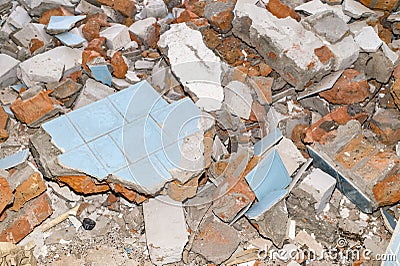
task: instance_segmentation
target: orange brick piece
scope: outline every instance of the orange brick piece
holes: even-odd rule
[[[1,177],[0,180],[0,214],[1,214],[7,205],[11,202],[12,198],[12,191],[8,182],[5,178]]]
[[[16,211],[18,211],[25,203],[34,198],[38,196],[46,191],[46,186],[42,177],[40,173],[39,172],[35,172],[26,180],[21,184],[17,187],[14,193],[14,202],[12,208],[11,206],[11,210]]]
[[[110,187],[106,184],[98,184],[93,181],[90,177],[86,176],[61,176],[57,178],[62,182],[66,184],[74,190],[75,192],[84,194],[85,195],[90,194],[101,193],[106,192],[110,190]]]
[[[51,100],[48,95],[48,92],[41,91],[35,96],[31,98],[26,100],[22,100],[19,98],[11,105],[11,109],[14,113],[17,119],[24,123],[28,124],[32,123],[36,121],[52,110],[54,109],[53,104]]]

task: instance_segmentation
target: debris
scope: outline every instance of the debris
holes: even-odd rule
[[[51,34],[57,34],[68,31],[72,29],[76,23],[86,18],[86,16],[51,16],[49,22],[47,26],[46,31]]]
[[[0,72],[0,86],[5,87],[10,85],[16,82],[17,81],[16,76],[16,71],[17,67],[20,62],[17,60],[5,54],[0,54],[0,64],[2,68]]]
[[[63,214],[54,219],[43,224],[41,227],[42,232],[44,232],[55,226],[65,220],[71,215],[77,215],[77,212],[80,207],[80,205],[77,205],[77,206]],[[92,230],[90,229],[86,229],[84,226],[85,230]],[[86,217],[84,220],[84,224],[85,222]],[[87,222],[85,223],[87,224],[89,223]]]
[[[82,225],[84,229],[89,231],[94,229],[94,228],[96,224],[97,223],[93,220],[89,218],[84,218],[82,222]]]
[[[376,32],[375,31],[373,27],[369,26],[367,27],[363,27],[355,36],[355,40],[356,42],[364,52],[373,52],[371,53],[377,52],[383,43]]]
[[[26,149],[9,156],[8,156],[4,158],[0,159],[0,169],[8,169],[19,165],[25,162],[28,157],[29,153],[29,151],[30,150]]]

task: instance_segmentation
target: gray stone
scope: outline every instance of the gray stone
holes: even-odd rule
[[[107,40],[107,47],[113,50],[117,50],[123,47],[131,41],[129,34],[128,27],[125,26],[120,24],[115,24],[112,26],[107,28],[100,32],[100,36],[106,38]]]
[[[334,69],[335,71],[339,70],[343,70],[348,68],[358,59],[359,55],[359,50],[360,50],[359,46],[354,40],[352,36],[346,36],[346,37],[342,39],[342,40],[335,44],[327,46],[329,47],[329,48],[335,56],[335,64]]]
[[[357,33],[355,36],[355,40],[364,52],[373,53],[377,52],[377,51],[381,46],[383,42],[375,31],[373,27],[369,26],[363,28],[359,31]]]
[[[148,31],[148,30],[157,20],[153,17],[149,17],[142,20],[139,20],[135,22],[129,27],[129,31],[131,31],[134,35],[138,37],[139,39],[144,40]]]
[[[303,20],[302,23],[306,29],[310,30],[330,43],[334,44],[341,40],[345,36],[349,30],[349,28],[345,22],[337,15],[332,11],[325,11],[308,17]]]
[[[155,18],[163,18],[168,14],[168,10],[166,5],[163,0],[145,0],[144,3],[144,8],[142,12],[142,16],[148,18],[152,17]]]
[[[316,49],[322,48],[324,44],[315,34],[307,30],[299,23],[295,20],[289,17],[283,19],[279,19],[271,14],[268,10],[251,5],[245,4],[242,8],[236,9],[233,24],[233,33],[251,46],[256,47],[257,51],[263,56],[267,64],[279,73],[286,81],[300,90],[312,79],[318,81],[332,69],[334,61],[330,59],[323,63],[319,59],[315,53]]]
[[[394,66],[391,60],[385,56],[382,52],[377,52],[372,55],[371,59],[368,60],[365,70],[365,72],[368,78],[372,78],[381,83],[387,83],[389,80],[393,71]]]

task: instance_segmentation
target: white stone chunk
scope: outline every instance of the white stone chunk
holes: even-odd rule
[[[20,62],[21,61],[17,60],[10,56],[5,54],[0,54],[0,85],[2,88],[10,85],[16,82],[17,80],[17,70],[16,72],[17,67]]]
[[[134,84],[140,81],[140,79],[135,72],[131,71],[127,71],[126,75],[125,76],[126,81],[127,81],[132,84]]]
[[[307,161],[291,140],[285,137],[282,138],[282,139],[276,147],[279,155],[281,157],[282,161],[290,176],[297,170],[299,166]]]
[[[373,11],[362,4],[361,3],[354,0],[344,0],[342,6],[345,14],[352,17],[352,18],[359,19],[359,18],[368,16],[374,14],[374,11]]]
[[[352,23],[348,24],[351,32],[354,35],[356,35],[359,31],[363,29],[363,28],[368,26],[367,22],[364,20],[360,20],[362,21],[356,21]]]
[[[128,27],[125,26],[120,24],[114,24],[113,26],[109,27],[104,30],[100,32],[100,36],[106,38],[107,40],[107,47],[113,50],[117,50],[123,47],[131,41],[130,38],[129,34]]]
[[[145,0],[144,3],[144,8],[142,12],[143,17],[147,17],[147,18],[151,17],[156,18],[163,18],[168,14],[168,10],[166,5],[163,0]]]
[[[188,240],[188,234],[185,220],[183,207],[181,202],[174,201],[167,196],[158,196],[158,197],[150,199],[147,202],[143,203],[143,212],[145,224],[145,232],[147,245],[151,261],[156,265],[162,265],[180,261],[182,258],[182,252]]]
[[[299,187],[303,190],[312,195],[317,202],[315,205],[316,213],[318,214],[323,211],[329,200],[335,188],[336,183],[336,179],[319,169],[320,168],[315,168],[302,182]]]
[[[343,11],[342,6],[340,5],[330,5],[322,3],[320,0],[312,0],[296,7],[295,10],[305,12],[306,14],[313,15],[321,12],[330,10],[334,12],[335,13],[347,23],[351,20],[351,17],[346,15]]]
[[[171,25],[171,29],[161,35],[158,45],[168,57],[173,72],[188,91],[193,94],[198,98],[196,105],[203,108],[207,111],[211,111],[220,109],[224,96],[223,89],[221,85],[221,76],[223,72],[223,64],[219,58],[204,43],[201,33],[188,27],[185,23]]]
[[[335,71],[339,70],[343,70],[350,67],[358,58],[359,54],[360,47],[359,46],[354,40],[352,36],[348,36],[344,38],[339,42],[335,44],[327,46],[329,47],[329,48],[335,56],[335,64],[334,69]]]
[[[250,90],[247,85],[241,82],[237,81],[231,81],[224,89],[225,97],[224,101],[226,105],[230,112],[242,118],[247,119],[249,118],[251,111],[252,104],[253,100],[251,95]]]
[[[391,49],[385,42],[383,42],[381,47],[383,52],[388,59],[395,65],[397,62],[399,58],[398,54]]]
[[[17,6],[15,10],[12,12],[7,20],[7,22],[13,26],[17,29],[21,29],[31,21],[31,18],[27,12],[23,7],[19,6]]]
[[[149,17],[135,22],[129,27],[129,31],[131,31],[134,35],[143,40],[145,38],[147,31],[157,20],[153,17]]]
[[[52,37],[46,33],[45,29],[45,25],[36,23],[28,23],[19,31],[14,34],[13,34],[12,38],[17,44],[26,48],[29,48],[29,45],[32,39],[36,38],[44,42],[45,45],[51,42]]]
[[[94,102],[104,98],[114,93],[116,91],[115,90],[108,86],[89,78],[86,82],[83,88],[81,93],[76,101],[74,108],[73,107],[74,110]]]
[[[366,52],[370,52],[372,53],[377,52],[378,48],[379,49],[383,42],[375,31],[372,26],[368,26],[363,28],[355,35],[355,40],[363,51]]]

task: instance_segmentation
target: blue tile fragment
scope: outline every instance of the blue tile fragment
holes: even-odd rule
[[[89,68],[95,80],[96,80],[106,85],[111,86],[112,82],[112,76],[107,66],[105,65],[89,65]]]
[[[308,152],[313,160],[313,166],[319,168],[333,177],[336,178],[337,182],[336,187],[352,202],[361,210],[366,213],[372,213],[373,210],[371,202],[366,195],[359,190],[355,185],[339,171],[322,157],[318,152],[308,145],[307,147]]]
[[[28,157],[29,151],[28,149],[24,149],[24,150],[18,152],[12,155],[6,157],[2,159],[0,159],[0,169],[8,169],[16,166],[26,161]]]
[[[254,149],[254,155],[257,156],[261,156],[274,145],[280,140],[284,137],[283,136],[281,132],[278,128],[276,128],[266,136],[256,143],[255,142]]]
[[[128,122],[132,122],[135,120],[145,116],[148,116],[151,111],[156,110],[168,106],[168,104],[153,88],[147,81],[142,81],[118,93],[109,96],[110,100],[113,104],[125,118]]]
[[[78,35],[70,32],[66,32],[59,34],[55,35],[56,38],[60,40],[63,44],[67,46],[74,47],[81,45],[85,40],[85,39]]]
[[[64,32],[69,30],[78,22],[84,19],[87,16],[51,16],[49,22],[47,26],[47,31],[52,32]]]
[[[66,115],[71,122],[78,131],[85,141],[85,142],[89,142],[94,139],[106,134],[122,126],[124,122],[123,118],[119,112],[112,105],[106,97],[105,99],[101,100],[78,109],[71,112]]]
[[[87,174],[95,177],[101,180],[107,177],[108,174],[98,159],[94,156],[92,152],[87,145],[83,145],[76,149],[69,151],[58,156],[59,162],[69,168],[81,171]]]
[[[116,144],[109,136],[106,135],[93,141],[88,144],[95,157],[101,162],[105,169],[108,173],[112,173],[124,167],[128,166],[128,162],[123,153]]]
[[[84,144],[84,141],[77,131],[71,123],[67,118],[67,116],[61,116],[60,118],[52,120],[43,124],[42,123],[42,128],[52,137],[52,141],[58,148],[64,152],[68,151]]]
[[[246,214],[250,218],[256,218],[261,215],[280,200],[286,192],[291,180],[291,179],[276,149],[274,148],[267,153],[253,170],[249,172],[245,178],[259,201],[253,205]]]
[[[17,85],[12,85],[11,88],[17,92],[20,93],[22,88],[25,88],[26,90],[27,86],[23,84],[15,84]]]

